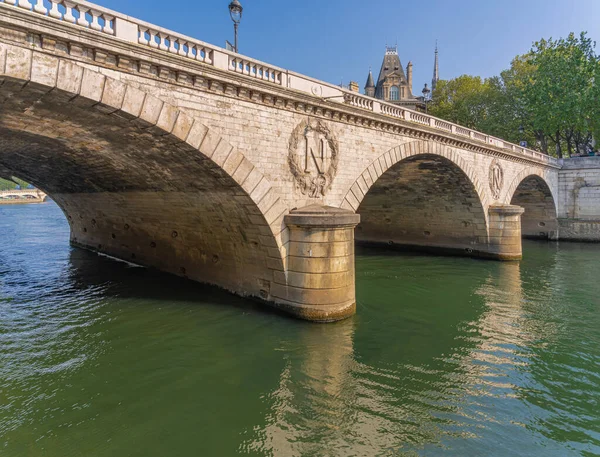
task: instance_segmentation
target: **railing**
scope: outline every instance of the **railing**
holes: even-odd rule
[[[375,99],[360,96],[360,94],[355,94],[345,93],[344,96],[344,102],[353,106],[369,110],[373,110],[374,100]]]
[[[39,14],[47,16],[83,27],[102,32],[111,35],[115,35],[114,26],[115,15],[111,12],[95,5],[84,2],[77,2],[65,0],[34,0],[34,5],[28,0],[3,0],[3,3],[16,6],[23,9],[32,11]]]
[[[455,125],[455,133],[458,135],[469,137],[471,136],[471,131],[468,129],[457,125],[456,127]]]
[[[282,72],[272,68],[257,63],[253,61],[238,57],[230,56],[229,59],[229,70],[266,81],[269,81],[281,85],[282,79]]]
[[[485,135],[481,133],[474,131],[473,132],[473,138],[480,141],[488,143],[488,137]]]
[[[138,43],[156,49],[158,49],[212,65],[213,63],[213,49],[201,43],[179,37],[144,26],[139,26],[138,35]]]
[[[407,109],[406,113],[407,115],[406,119],[420,124],[425,125],[431,126],[431,122],[432,118],[424,114],[419,113],[412,111],[408,111]]]
[[[36,14],[88,29],[126,41],[201,63],[226,71],[235,73],[269,83],[308,93],[316,97],[341,102],[354,107],[415,123],[477,141],[530,157],[543,162],[558,165],[557,159],[545,155],[434,117],[388,103],[314,79],[273,66],[142,21],[82,0],[0,0],[0,7],[7,5]]]
[[[439,120],[440,119],[435,119],[434,124],[434,126],[443,130],[445,130],[449,132],[452,132],[452,124],[445,121]]]
[[[387,104],[382,104],[381,107],[381,112],[386,115],[402,119],[406,118],[405,117],[405,110],[396,106]]]

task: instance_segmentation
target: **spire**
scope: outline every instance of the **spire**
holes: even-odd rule
[[[375,90],[376,86],[375,85],[371,69],[370,67],[368,78],[365,87],[365,94],[368,96],[374,97],[375,95]]]
[[[436,90],[437,83],[439,80],[439,63],[438,52],[438,48],[437,39],[436,41],[435,54],[434,69],[432,83],[432,90]]]
[[[371,69],[370,69],[365,89],[371,88],[375,88],[374,80],[373,77]]]

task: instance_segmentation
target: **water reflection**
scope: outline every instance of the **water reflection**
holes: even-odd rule
[[[554,298],[539,293],[541,283],[554,280],[560,262],[549,262],[532,277],[522,271],[522,263],[481,264],[484,273],[476,279],[457,281],[463,272],[455,269],[444,297],[437,295],[435,275],[427,275],[428,291],[419,280],[410,287],[428,296],[428,310],[404,302],[403,325],[425,325],[427,330],[411,337],[411,331],[400,331],[405,338],[399,341],[391,330],[397,322],[388,313],[386,288],[369,289],[377,303],[383,304],[381,326],[376,333],[365,333],[363,317],[331,327],[308,326],[298,335],[302,340],[287,341],[285,363],[278,386],[264,400],[268,407],[266,425],[252,428],[251,437],[240,445],[241,453],[269,455],[438,455],[442,451],[455,455],[536,455],[543,445],[545,455],[568,455],[574,446],[541,430],[533,433],[541,416],[528,396],[547,393],[535,375],[536,367],[547,348],[561,338],[561,326],[553,319],[539,320],[538,307],[548,307]],[[389,277],[389,269],[402,270],[398,265],[390,266],[391,259],[384,256],[382,265],[372,258],[359,260],[369,262],[370,282]],[[448,304],[448,292],[452,293],[453,315],[461,318],[450,321],[439,307]],[[408,257],[403,262],[418,263],[423,259]],[[468,304],[458,313],[456,303]],[[424,335],[436,335],[427,341],[418,337]],[[454,260],[440,260],[447,268]],[[579,424],[589,429],[590,423]],[[391,311],[398,314],[397,305]],[[444,316],[434,318],[430,313]]]
[[[518,455],[567,456],[600,454],[600,426],[597,412],[600,401],[600,283],[595,280],[600,246],[526,243],[523,263],[504,263],[360,251],[357,260],[358,316],[335,325],[314,325],[281,317],[222,291],[68,248],[68,230],[61,214],[52,212],[52,205],[0,213],[0,331],[0,456],[32,455],[147,456],[180,455],[359,456]]]

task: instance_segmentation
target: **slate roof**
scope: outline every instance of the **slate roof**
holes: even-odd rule
[[[374,80],[373,78],[372,71],[369,71],[369,73],[365,89],[370,88],[375,88]]]

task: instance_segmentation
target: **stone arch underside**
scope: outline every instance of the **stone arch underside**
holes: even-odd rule
[[[351,191],[357,211],[362,218],[356,232],[356,238],[359,243],[377,244],[410,247],[431,251],[445,251],[470,255],[486,253],[488,234],[485,206],[480,197],[482,192],[474,174],[463,162],[459,166],[456,156],[439,146],[423,142],[403,144],[398,152],[388,153],[388,157],[379,160],[382,173],[377,177],[371,173],[366,179],[364,173]]]
[[[530,174],[526,170],[522,175],[518,176],[513,188],[510,189],[511,201],[511,205],[516,205],[524,208],[524,212],[521,217],[521,233],[524,238],[541,239],[558,239],[558,223],[556,203],[553,193],[548,184],[542,176],[538,174]]]
[[[63,59],[0,43],[0,91],[0,168],[3,174],[17,176],[37,185],[57,202],[70,222],[72,244],[136,263],[219,286],[242,295],[250,295],[271,301],[270,288],[274,271],[284,271],[281,243],[283,214],[288,211],[266,179],[242,154],[204,125],[202,121],[134,87]]]

